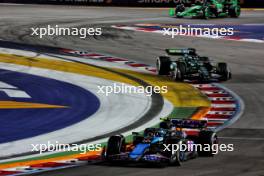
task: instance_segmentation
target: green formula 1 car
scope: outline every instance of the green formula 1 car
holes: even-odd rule
[[[175,16],[179,18],[186,17],[195,17],[207,19],[213,17],[226,17],[230,16],[235,18],[240,16],[240,4],[239,0],[208,0],[198,1],[196,0],[195,4],[194,4],[190,7],[185,7],[184,3],[181,3],[177,5],[175,9],[170,9],[169,13],[171,17],[172,16]]]
[[[167,55],[165,56],[159,56],[156,63],[158,75],[166,75],[172,77],[176,81],[184,81],[185,79],[190,80],[196,80],[200,82],[209,82],[214,80],[219,81],[226,81],[231,79],[231,72],[229,68],[226,63],[222,62],[213,62],[207,57],[197,55],[196,50],[192,48],[188,48],[186,49],[166,49]]]

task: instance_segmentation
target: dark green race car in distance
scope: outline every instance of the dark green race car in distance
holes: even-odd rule
[[[185,49],[166,49],[167,56],[159,56],[156,63],[157,71],[158,75],[165,75],[170,76],[176,81],[184,81],[184,79],[191,80],[197,80],[200,82],[209,82],[214,80],[221,81],[226,81],[231,79],[231,72],[226,63],[222,62],[211,62],[209,58],[197,55],[196,50],[192,48]]]
[[[175,9],[170,9],[169,14],[171,16],[175,16],[179,18],[186,17],[195,17],[202,18],[206,19],[214,17],[232,17],[236,18],[240,16],[241,9],[239,0],[195,0],[195,3],[188,7],[185,6],[185,3],[182,2],[177,4]]]

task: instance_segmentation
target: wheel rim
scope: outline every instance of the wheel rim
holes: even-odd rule
[[[205,8],[204,11],[204,18],[207,19],[208,19],[209,13],[208,8]]]
[[[177,75],[178,79],[181,80],[182,78],[181,72],[182,71],[178,70]]]
[[[218,140],[216,136],[213,137],[213,142],[211,143],[215,144],[218,144]]]
[[[161,60],[157,59],[156,66],[157,71],[159,72],[160,70],[160,61]]]
[[[171,157],[171,163],[174,163],[177,159],[177,155],[175,154],[174,153]]]
[[[179,157],[180,161],[184,161],[185,158],[184,153],[182,150],[179,154]]]
[[[240,14],[240,8],[236,7],[236,16],[239,16]]]
[[[176,67],[173,73],[173,79],[175,80],[179,79],[178,78],[177,74],[178,70]]]

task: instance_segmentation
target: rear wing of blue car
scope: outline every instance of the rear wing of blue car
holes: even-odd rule
[[[174,55],[178,56],[189,55],[196,55],[196,50],[193,48],[188,48],[184,49],[167,49],[165,50],[168,55]]]
[[[168,118],[164,118],[166,119],[162,119],[160,120],[166,121],[171,123],[171,125],[172,125],[179,128],[185,128],[198,129],[202,129],[207,128],[207,122],[208,124],[207,120],[200,120],[184,119],[178,119]]]

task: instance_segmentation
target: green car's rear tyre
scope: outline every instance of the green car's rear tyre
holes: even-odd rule
[[[230,17],[237,18],[240,16],[241,11],[240,6],[231,6],[229,9],[229,13]]]
[[[170,58],[166,56],[161,56],[157,59],[156,66],[156,67],[158,75],[169,75],[171,62]]]
[[[183,12],[185,9],[184,5],[182,4],[179,5],[177,5],[175,11],[175,16],[179,18],[182,18],[183,16],[177,14]]]

